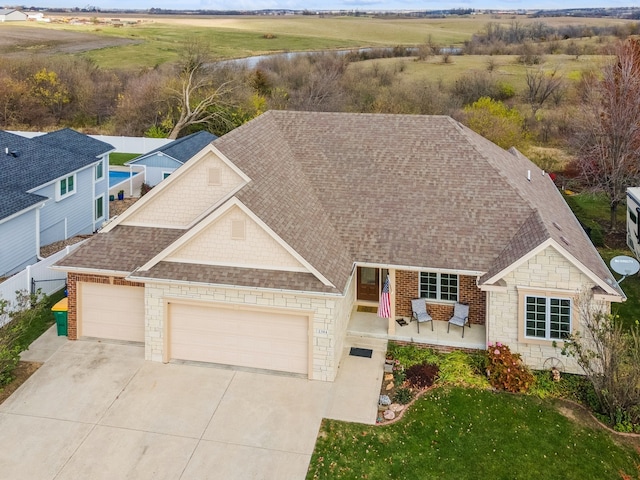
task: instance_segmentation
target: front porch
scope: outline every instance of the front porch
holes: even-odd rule
[[[353,307],[349,321],[346,334],[351,337],[374,338],[419,344],[431,346],[438,349],[486,349],[486,330],[484,325],[473,324],[469,329],[468,325],[464,330],[464,338],[462,338],[462,329],[452,325],[448,334],[447,331],[448,322],[433,320],[433,332],[429,321],[420,325],[420,333],[418,333],[416,322],[409,322],[405,327],[395,323],[395,334],[388,334],[389,320],[385,318],[380,318],[374,313],[358,311],[357,306]]]

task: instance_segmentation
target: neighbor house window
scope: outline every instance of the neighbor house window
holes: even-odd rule
[[[104,176],[103,166],[103,162],[101,162],[95,166],[95,180],[101,180]]]
[[[419,291],[420,297],[437,300],[450,301],[458,301],[459,279],[458,275],[432,272],[420,272]]]
[[[75,174],[62,179],[58,183],[58,188],[57,195],[59,200],[74,193],[75,193]]]
[[[167,171],[163,171],[165,172],[162,172],[162,178],[163,180],[170,176],[172,172]]]
[[[95,220],[97,220],[101,219],[104,215],[104,196],[100,196],[95,199]]]
[[[571,334],[572,300],[567,298],[559,298],[540,296],[525,296],[525,337],[552,340],[564,340]]]

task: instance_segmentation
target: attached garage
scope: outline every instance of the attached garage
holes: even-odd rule
[[[302,314],[293,314],[275,310],[257,310],[206,304],[177,303],[169,302],[168,307],[168,333],[166,353],[166,360],[176,359],[223,364],[303,374],[307,375],[309,371],[309,316]]]
[[[128,341],[145,342],[145,316],[144,287],[138,287],[82,282],[78,282],[78,337],[92,337]]]

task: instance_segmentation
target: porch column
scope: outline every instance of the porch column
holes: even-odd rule
[[[390,317],[388,320],[388,335],[395,335],[395,318],[396,314],[395,310],[396,298],[396,269],[389,269],[390,296]]]

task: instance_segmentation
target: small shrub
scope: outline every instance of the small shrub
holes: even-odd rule
[[[143,196],[149,192],[153,187],[148,184],[148,183],[145,182],[141,184],[140,196]]]
[[[270,33],[265,33],[263,36],[264,39],[274,39],[278,37],[274,34]]]
[[[393,367],[393,380],[395,385],[401,385],[404,383],[406,376],[404,368],[401,363],[397,360],[396,360]]]
[[[407,368],[417,364],[426,363],[438,364],[439,362],[440,356],[432,350],[427,348],[421,348],[414,345],[400,345],[390,342],[388,348],[388,356],[393,359],[398,360],[400,364]]]
[[[20,359],[20,354],[27,346],[24,341],[25,336],[31,324],[45,310],[46,297],[39,292],[32,295],[25,291],[16,291],[16,299],[13,304],[0,298],[0,320],[10,320],[0,330],[0,387],[12,381],[14,377],[13,373]]]
[[[443,357],[439,364],[439,372],[438,383],[451,385],[481,388],[488,388],[489,384],[486,377],[486,371],[487,357],[485,352],[474,354],[470,354],[460,351],[453,351]]]
[[[413,393],[411,389],[403,387],[397,388],[393,396],[394,402],[399,403],[404,405],[410,402],[413,397]]]
[[[515,393],[523,393],[527,391],[534,381],[533,375],[522,362],[519,354],[513,353],[510,351],[509,347],[498,342],[494,345],[490,344],[487,350],[487,359],[488,357],[487,372],[489,381],[493,387],[497,389]]]
[[[407,369],[406,374],[406,379],[410,386],[419,389],[430,387],[435,381],[438,375],[439,369],[438,365],[427,363],[415,365]]]

